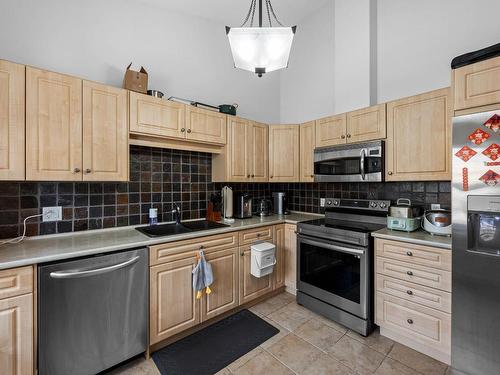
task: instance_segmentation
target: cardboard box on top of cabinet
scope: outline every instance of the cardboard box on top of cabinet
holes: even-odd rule
[[[130,63],[126,70],[124,78],[123,87],[129,90],[146,94],[147,93],[148,79],[148,74],[145,69],[141,66],[140,71],[135,71],[130,69],[132,63]]]

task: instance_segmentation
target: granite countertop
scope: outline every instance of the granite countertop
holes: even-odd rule
[[[254,217],[247,219],[237,219],[228,227],[196,232],[161,237],[151,238],[135,230],[136,226],[87,231],[83,232],[31,237],[26,238],[22,243],[6,245],[0,247],[0,269],[12,268],[40,263],[67,259],[101,253],[109,252],[183,240],[193,238],[213,235],[263,226],[284,223],[296,224],[297,222],[315,219],[323,215],[299,213],[293,212],[289,215],[274,215],[266,217]]]
[[[452,249],[452,240],[450,236],[442,236],[432,235],[421,229],[413,232],[406,232],[387,229],[389,228],[385,228],[378,231],[372,233],[372,236],[377,238],[393,240],[411,243],[420,245],[424,245],[442,248],[447,249]]]

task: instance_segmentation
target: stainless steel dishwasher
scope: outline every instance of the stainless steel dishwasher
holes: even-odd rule
[[[86,375],[98,373],[134,356],[146,351],[147,343],[148,289],[148,254],[146,248],[88,257],[76,260],[39,265],[38,270],[38,363],[40,375]]]

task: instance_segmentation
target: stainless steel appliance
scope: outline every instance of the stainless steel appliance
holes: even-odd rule
[[[297,302],[312,310],[344,325],[365,336],[373,330],[373,240],[371,232],[384,228],[390,201],[337,199],[326,199],[325,218],[298,223],[297,256]]]
[[[222,208],[222,216],[224,221],[232,221],[233,216],[233,206],[234,208],[233,199],[233,191],[230,187],[226,186],[224,186],[221,191],[223,207]]]
[[[235,206],[236,204],[235,210],[236,212],[235,217],[240,219],[251,218],[252,216],[252,197],[248,194],[239,194],[236,199]]]
[[[332,147],[315,149],[314,154],[314,177],[316,182],[363,182],[384,181],[384,141],[375,141],[366,143],[342,145]]]
[[[500,142],[500,114],[500,110],[456,117],[453,121],[453,133],[452,228],[452,246],[453,250],[452,265],[452,366],[455,370],[472,375],[495,375],[500,373],[500,347],[498,343],[500,335],[500,300],[499,296],[500,286],[500,164],[497,154]]]
[[[287,197],[285,192],[274,192],[272,193],[274,204],[274,213],[280,215],[285,215],[289,214],[287,201]]]
[[[89,257],[81,259],[42,265],[38,266],[38,374],[43,375],[80,375],[96,374],[136,355],[145,352],[147,348],[148,310],[148,252],[146,248]]]
[[[257,215],[260,216],[270,216],[272,213],[272,205],[270,200],[268,199],[262,199],[258,202],[258,206]]]
[[[451,236],[452,232],[452,218],[451,211],[442,209],[436,210],[430,210],[426,211],[423,217],[422,228],[429,233],[433,235],[438,235]]]

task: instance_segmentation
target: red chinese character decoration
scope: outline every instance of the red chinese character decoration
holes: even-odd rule
[[[481,129],[478,128],[472,133],[468,136],[468,139],[477,145],[480,145],[487,140],[490,136],[489,134]]]
[[[471,158],[477,154],[477,152],[467,146],[465,146],[461,148],[455,155],[461,159],[465,162],[469,161]]]
[[[467,191],[469,190],[468,177],[468,168],[463,168],[462,172],[463,182],[463,191]]]
[[[496,161],[500,156],[500,146],[494,143],[492,144],[482,152],[485,156],[489,157],[491,160]]]
[[[500,179],[500,175],[497,173],[491,170],[488,170],[483,176],[479,178],[482,181],[487,185],[490,186],[496,186],[498,183]]]
[[[496,133],[500,130],[500,116],[496,114],[494,115],[484,123],[484,127],[485,126]]]

